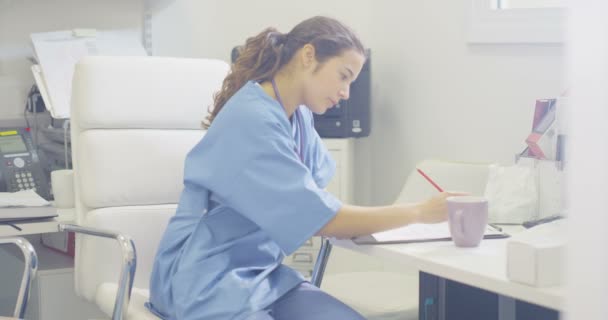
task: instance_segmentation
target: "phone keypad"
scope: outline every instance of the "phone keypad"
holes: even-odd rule
[[[32,174],[29,170],[25,169],[26,170],[18,170],[14,172],[14,178],[9,184],[9,188],[12,190],[19,191],[23,190],[32,189],[36,192],[37,183]]]

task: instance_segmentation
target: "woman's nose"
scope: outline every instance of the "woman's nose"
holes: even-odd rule
[[[351,86],[345,86],[347,87],[339,91],[339,95],[341,99],[346,100],[349,98],[349,87]]]

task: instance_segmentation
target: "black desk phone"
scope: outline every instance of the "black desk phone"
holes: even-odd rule
[[[0,192],[14,192],[22,190],[33,189],[42,197],[46,199],[50,199],[50,191],[48,179],[43,169],[39,156],[33,143],[29,128],[0,128]]]

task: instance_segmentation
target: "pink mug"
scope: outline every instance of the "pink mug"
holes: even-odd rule
[[[474,196],[455,196],[446,198],[448,210],[448,220],[451,236],[456,246],[463,247],[475,247],[479,245],[484,235],[486,229],[488,218],[488,203],[486,198]]]

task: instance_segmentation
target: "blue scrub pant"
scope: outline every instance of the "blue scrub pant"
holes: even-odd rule
[[[304,282],[288,292],[282,297],[274,303],[266,310],[251,315],[247,320],[344,320],[365,320],[364,317],[348,306],[332,296],[322,291],[308,282]]]

